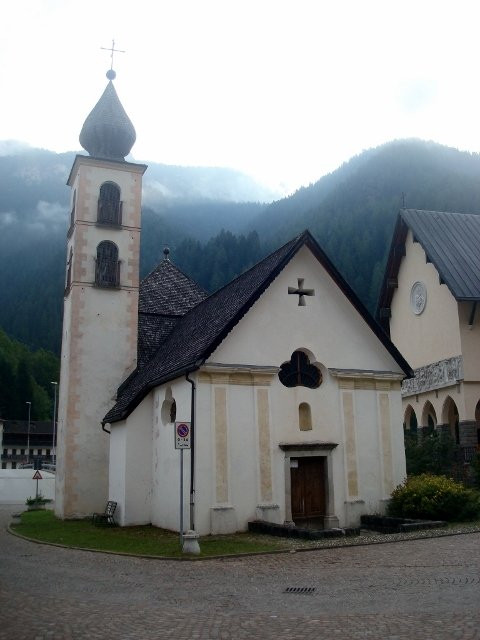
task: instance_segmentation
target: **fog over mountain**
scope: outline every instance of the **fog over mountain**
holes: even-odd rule
[[[48,150],[35,149],[14,141],[0,142],[0,325],[10,334],[32,346],[41,346],[58,351],[60,330],[64,271],[65,239],[69,217],[70,189],[65,184],[75,157],[75,152],[57,154]],[[142,268],[143,275],[161,258],[165,242],[174,248],[187,236],[206,241],[223,228],[238,233],[276,194],[255,182],[252,178],[230,169],[195,167],[178,167],[149,163],[144,179],[143,207]]]
[[[232,170],[174,167],[151,164],[145,175],[142,220],[141,275],[145,275],[161,258],[165,244],[170,245],[172,261],[211,291],[240,273],[273,249],[308,227],[337,267],[369,308],[374,308],[396,215],[405,193],[406,207],[463,212],[480,212],[480,156],[417,140],[400,140],[363,152],[311,186],[302,188],[289,197],[265,205],[265,198],[272,196],[247,177]],[[0,155],[0,326],[10,335],[30,346],[59,350],[65,266],[66,233],[69,215],[69,188],[64,185],[74,158],[74,153],[57,154],[39,149],[13,149],[13,155]],[[4,152],[12,147],[0,145]]]

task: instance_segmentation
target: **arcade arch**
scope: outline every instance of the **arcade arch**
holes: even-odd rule
[[[437,418],[435,410],[431,402],[427,401],[424,406],[422,413],[421,424],[422,428],[436,429],[437,424]]]

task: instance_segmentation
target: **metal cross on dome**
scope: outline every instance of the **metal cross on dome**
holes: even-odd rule
[[[293,287],[288,287],[288,294],[294,294],[299,296],[298,306],[306,306],[305,296],[314,296],[315,294],[314,289],[303,289],[304,278],[298,278],[297,280],[298,284],[297,288]]]
[[[112,38],[112,46],[109,48],[101,47],[102,50],[106,50],[111,52],[111,70],[113,70],[113,60],[114,52],[118,52],[125,53],[125,51],[123,50],[119,50],[115,49],[115,42]]]

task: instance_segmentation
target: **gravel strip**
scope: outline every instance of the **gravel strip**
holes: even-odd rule
[[[362,529],[360,535],[356,536],[324,539],[312,541],[307,540],[303,541],[298,539],[285,539],[285,546],[292,551],[296,550],[301,551],[305,550],[338,547],[347,547],[398,542],[412,540],[434,538],[480,532],[480,522],[466,523],[453,526],[401,533],[384,534]],[[279,540],[276,536],[274,539]]]

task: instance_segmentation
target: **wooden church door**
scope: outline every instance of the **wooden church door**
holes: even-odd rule
[[[303,525],[310,524],[321,527],[324,523],[319,521],[326,513],[325,470],[325,457],[313,456],[315,457],[300,457],[295,459],[291,458],[291,494],[292,518],[294,522],[298,521]]]

